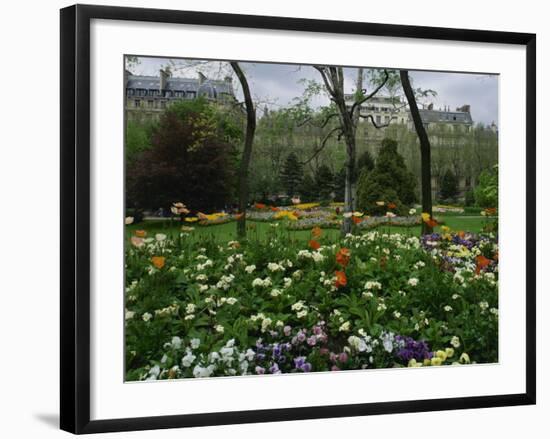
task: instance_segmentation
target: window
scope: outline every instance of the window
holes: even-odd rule
[[[141,101],[139,99],[135,99],[137,100],[134,100],[134,105],[137,109],[138,108],[140,107]]]
[[[160,101],[160,108],[162,108],[162,109],[166,108],[166,101]]]
[[[133,96],[134,94],[134,89],[129,89],[131,88],[127,89],[127,96]]]
[[[380,124],[381,122],[381,117],[380,115],[376,115],[376,124]]]
[[[154,101],[153,100],[149,100],[148,99],[147,104],[149,108],[153,108],[154,104]]]
[[[385,116],[384,119],[384,121],[387,125],[390,121],[390,117],[389,116]]]

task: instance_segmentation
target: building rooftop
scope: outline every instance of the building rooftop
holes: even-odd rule
[[[473,123],[470,113],[465,111],[453,111],[431,110],[427,110],[421,109],[419,110],[423,123],[450,123],[469,124]]]
[[[192,92],[199,96],[204,95],[215,99],[220,94],[225,94],[234,95],[232,84],[231,80],[214,80],[206,78],[203,81],[199,78],[189,78],[167,77],[164,90]],[[160,77],[152,76],[143,76],[128,74],[126,85],[126,89],[137,89],[160,90]]]

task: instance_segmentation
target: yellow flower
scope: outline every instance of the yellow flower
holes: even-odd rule
[[[378,206],[384,206],[385,204],[385,202],[383,201],[377,201],[376,204]]]
[[[462,353],[459,359],[459,362],[462,364],[468,364],[470,363],[470,359],[469,355],[465,352],[463,353]]]
[[[452,348],[447,348],[446,347],[445,352],[447,356],[447,358],[450,358],[454,356],[454,349]]]
[[[362,217],[364,214],[360,212],[356,211],[357,212],[353,212],[353,216],[358,217]]]
[[[441,225],[441,229],[444,233],[448,233],[451,230],[450,227],[443,225],[442,227]]]
[[[187,222],[194,222],[198,221],[198,218],[196,217],[186,217],[185,220]]]
[[[435,356],[439,358],[443,361],[445,361],[447,358],[447,354],[446,352],[442,350],[439,350],[435,352]]]
[[[431,360],[431,365],[434,366],[440,366],[442,363],[442,359],[438,357],[433,357]]]
[[[430,366],[431,364],[431,360],[427,358],[423,360],[424,367],[425,366]]]
[[[430,214],[425,212],[424,211],[421,215],[423,221],[426,222],[430,220]]]
[[[421,367],[423,364],[419,362],[417,362],[415,358],[412,358],[408,363],[408,367]]]

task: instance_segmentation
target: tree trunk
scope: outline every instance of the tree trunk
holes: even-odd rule
[[[364,68],[359,68],[357,73],[356,92],[357,96],[356,99],[360,99],[363,95],[362,88],[363,90],[363,81],[364,73],[363,75]],[[354,175],[351,184],[352,208],[354,211],[357,210],[357,183],[358,175]],[[356,154],[357,142],[357,134],[356,134],[360,118],[361,107],[359,107],[354,115],[353,123],[354,125],[354,137],[355,141],[354,154]],[[354,172],[357,173],[357,166],[355,161]]]
[[[240,238],[246,238],[246,213],[249,193],[248,176],[251,156],[256,125],[256,114],[249,87],[248,82],[244,73],[237,62],[231,62],[230,64],[236,75],[241,85],[243,92],[247,117],[247,121],[244,148],[238,173],[238,208],[241,216],[237,222],[237,236]]]
[[[431,147],[430,142],[419,112],[414,93],[411,86],[407,70],[400,70],[400,76],[403,89],[407,99],[417,135],[420,141],[421,161],[422,211],[429,214],[432,219],[432,200],[431,177]],[[422,234],[429,234],[433,232],[433,228],[423,221],[422,224]]]

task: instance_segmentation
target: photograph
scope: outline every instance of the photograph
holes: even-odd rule
[[[394,66],[344,66],[126,55],[119,71],[123,75],[124,123],[124,234],[124,337],[124,378],[125,382],[308,373],[427,367],[462,367],[499,362],[499,73],[404,70],[397,59]]]

